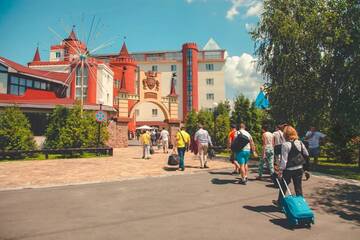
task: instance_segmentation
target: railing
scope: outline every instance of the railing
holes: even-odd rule
[[[14,158],[18,158],[25,155],[27,156],[41,153],[44,154],[46,159],[48,159],[50,153],[51,154],[72,155],[78,154],[82,154],[85,152],[91,153],[102,154],[106,155],[113,156],[113,148],[107,147],[100,147],[98,148],[75,148],[57,149],[53,149],[31,150],[28,151],[18,150],[0,151],[0,159],[4,159],[7,157]]]

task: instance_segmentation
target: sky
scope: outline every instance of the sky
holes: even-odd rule
[[[124,0],[63,0],[59,1],[39,0],[0,0],[0,55],[23,65],[32,60],[36,47],[39,46],[41,58],[45,60],[49,58],[49,46],[59,43],[61,38],[65,38],[74,24],[78,37],[82,40],[88,42],[88,48],[93,49],[104,43],[108,45],[96,53],[117,53],[120,49],[125,36],[129,52],[160,50],[180,50],[183,43],[188,42],[196,42],[201,49],[210,38],[214,39],[220,47],[227,50],[228,56],[224,67],[226,87],[226,97],[230,100],[241,93],[252,99],[255,98],[263,81],[261,76],[256,69],[256,59],[254,55],[254,43],[247,32],[256,25],[263,9],[262,0]]]

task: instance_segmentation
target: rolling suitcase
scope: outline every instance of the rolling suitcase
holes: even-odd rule
[[[170,154],[168,158],[168,165],[170,166],[174,166],[179,165],[179,158],[177,154]]]
[[[286,196],[285,195],[281,187],[280,187],[279,188],[283,196],[282,204],[283,210],[289,222],[292,227],[302,225],[306,225],[311,228],[311,223],[314,224],[314,214],[312,210],[310,208],[303,196],[296,196],[292,195],[289,188],[284,179],[283,180],[289,194],[290,195]],[[280,182],[277,178],[276,180],[277,182],[279,186],[280,186]]]

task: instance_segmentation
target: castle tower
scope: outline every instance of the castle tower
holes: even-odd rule
[[[198,112],[198,106],[199,102],[198,97],[198,49],[196,43],[186,43],[182,45],[183,63],[183,108],[184,118],[186,117],[186,113],[190,112],[193,109]]]

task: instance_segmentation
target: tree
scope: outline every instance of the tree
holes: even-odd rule
[[[197,114],[195,110],[192,110],[187,116],[186,120],[185,121],[185,127],[187,132],[192,136],[197,131],[198,127],[198,119]]]
[[[44,143],[45,148],[61,148],[59,138],[61,129],[65,127],[66,125],[66,120],[68,117],[69,113],[69,109],[62,106],[56,106],[56,107],[51,114],[49,118],[49,123],[45,132],[45,136],[46,138],[45,145]]]
[[[256,54],[259,60],[258,65],[268,82],[267,90],[271,107],[270,114],[277,123],[288,122],[294,125],[302,135],[309,126],[314,126],[324,129],[328,134],[335,147],[339,157],[344,162],[349,161],[348,142],[354,137],[360,135],[360,124],[357,119],[360,113],[360,100],[358,96],[360,85],[359,77],[360,47],[360,2],[355,0],[334,1],[320,0],[264,0],[264,12],[257,27],[251,34],[255,42]]]
[[[0,112],[0,150],[22,150],[26,151],[35,149],[35,142],[32,133],[30,129],[30,125],[28,120],[18,107],[10,107],[5,109],[3,112]]]
[[[50,118],[50,122],[48,127],[46,131],[46,146],[50,148],[79,148],[96,147],[98,144],[98,124],[95,119],[94,112],[85,111],[81,116],[81,110],[80,106],[76,105],[70,110],[63,107],[57,107],[54,111]],[[100,145],[104,145],[105,142],[108,138],[107,124],[102,122],[101,127],[101,134]]]
[[[217,146],[221,146],[226,147],[227,145],[228,140],[228,136],[230,129],[230,119],[229,114],[224,113],[219,115],[216,118],[214,127],[215,129],[215,133],[213,141],[213,144]]]
[[[201,109],[198,113],[197,117],[198,119],[198,123],[203,125],[204,129],[206,129],[209,133],[213,140],[214,138],[214,117],[213,112],[212,112],[208,110]]]

